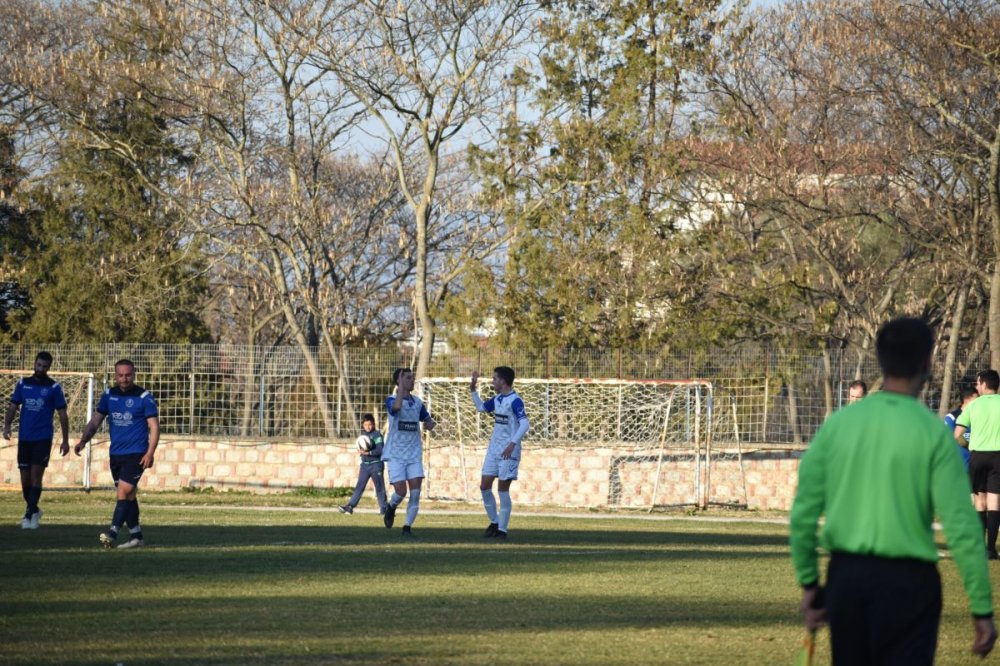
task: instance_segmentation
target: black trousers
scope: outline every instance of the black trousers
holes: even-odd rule
[[[911,559],[895,559],[839,553],[833,553],[828,568],[826,603],[831,636],[833,663],[847,666],[886,665],[915,666],[933,664],[935,654],[942,601],[940,577],[935,564]]]

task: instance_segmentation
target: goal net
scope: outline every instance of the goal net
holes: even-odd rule
[[[586,464],[592,469],[596,459],[607,469],[608,506],[643,508],[675,505],[746,504],[745,482],[742,472],[742,454],[738,452],[739,478],[743,493],[730,494],[722,501],[713,498],[711,488],[712,441],[739,442],[734,409],[727,404],[725,409],[716,409],[715,388],[708,380],[517,379],[514,386],[524,403],[531,427],[523,442],[525,451],[561,449],[566,464]],[[471,465],[474,472],[492,433],[493,419],[475,410],[469,394],[469,378],[438,377],[421,379],[419,386],[422,398],[438,423],[428,440],[428,447],[458,447],[464,476],[468,477],[467,467]],[[480,378],[478,389],[484,401],[493,395],[488,378]]]

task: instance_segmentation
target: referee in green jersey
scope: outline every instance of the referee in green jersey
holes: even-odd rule
[[[987,558],[999,559],[996,546],[1000,522],[1000,396],[996,393],[1000,385],[1000,375],[993,369],[980,372],[977,376],[977,389],[979,396],[965,407],[955,421],[954,437],[959,444],[970,449],[969,472],[973,495],[973,501],[986,534]],[[971,438],[966,442],[964,435],[968,430]]]
[[[983,544],[981,524],[969,500],[970,487],[948,427],[916,399],[930,374],[933,335],[927,325],[919,319],[904,318],[891,321],[879,331],[876,341],[877,357],[884,377],[882,390],[831,415],[818,431],[800,462],[798,487],[790,518],[790,547],[796,577],[803,590],[801,606],[807,628],[812,631],[829,621],[833,663],[846,665],[881,664],[933,664],[942,604],[941,584],[936,565],[938,557],[932,524],[936,515],[940,520],[970,603],[974,631],[973,652],[983,657],[991,651],[997,635],[992,618],[991,586]],[[830,552],[825,594],[819,594],[818,544]],[[820,535],[819,517],[826,518]]]

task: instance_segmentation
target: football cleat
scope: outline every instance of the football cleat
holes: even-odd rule
[[[498,531],[498,523],[490,523],[483,534],[483,538],[492,538],[496,536]]]
[[[494,538],[498,540],[507,540],[507,532],[502,531],[498,530]]]
[[[31,522],[30,518],[26,517],[22,519],[21,524],[21,528],[24,529],[32,529],[31,526]]]
[[[28,529],[38,529],[41,517],[42,517],[42,512],[39,508],[31,517],[29,521],[29,525]]]
[[[353,508],[354,507],[349,504],[345,504],[345,505],[339,507],[340,512],[346,514],[352,514],[353,512]]]
[[[106,549],[114,549],[116,546],[116,540],[113,536],[108,533],[101,533],[99,536],[99,541],[102,546]]]
[[[396,507],[389,504],[386,508],[385,512],[383,516],[384,524],[386,528],[390,528],[393,526],[396,509]]]
[[[143,540],[138,538],[132,538],[117,547],[120,549],[126,549],[142,547],[144,544]]]
[[[411,526],[403,525],[401,536],[407,538],[414,538],[411,528]]]

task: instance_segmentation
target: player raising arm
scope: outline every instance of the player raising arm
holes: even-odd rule
[[[494,428],[482,468],[481,489],[484,506],[490,523],[484,534],[484,538],[506,539],[512,507],[510,492],[511,483],[517,479],[521,452],[521,442],[530,427],[522,399],[512,388],[516,372],[508,366],[501,366],[494,369],[492,385],[496,395],[484,402],[477,392],[478,372],[472,372],[470,384],[471,396],[477,411],[494,414]],[[492,489],[493,481],[499,478],[498,489],[500,501],[499,513]]]

